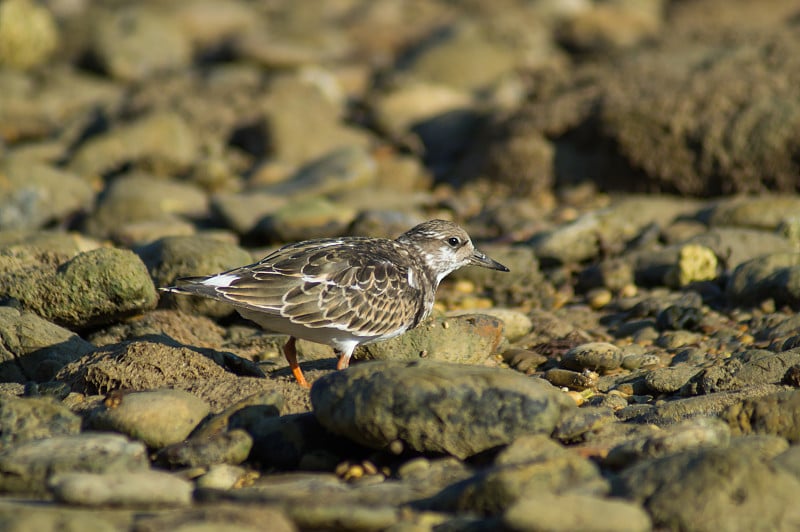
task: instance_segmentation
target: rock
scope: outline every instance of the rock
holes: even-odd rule
[[[303,166],[292,176],[288,180],[266,187],[263,191],[274,196],[296,198],[301,197],[337,195],[372,185],[376,179],[377,165],[375,159],[363,146],[346,146],[331,151]]]
[[[27,75],[5,68],[0,77],[0,89],[3,95],[3,104],[0,108],[0,137],[7,141],[17,141],[21,139],[39,139],[56,135],[64,130],[65,124],[83,123],[94,109],[103,109],[117,102],[122,96],[124,88],[116,86],[88,73],[82,74],[76,69],[52,69],[44,78]]]
[[[730,270],[745,262],[764,255],[786,253],[791,253],[796,249],[789,239],[776,233],[753,229],[733,227],[713,227],[690,238],[681,244],[681,248],[685,245],[699,245],[712,250],[717,257],[724,258],[725,267]]]
[[[689,244],[681,247],[677,263],[666,273],[665,280],[668,285],[679,288],[684,287],[694,282],[710,281],[717,278],[719,271],[719,266],[717,258],[714,252],[709,248],[695,244]]]
[[[199,47],[203,50],[214,48],[244,32],[253,28],[254,24],[258,19],[258,15],[251,5],[240,2],[227,2],[223,4],[211,1],[201,1],[188,5],[174,5],[172,13],[175,21],[189,38],[195,47]]]
[[[646,532],[652,529],[651,521],[647,513],[640,506],[617,499],[604,499],[590,495],[576,494],[557,495],[549,493],[537,493],[535,497],[520,500],[506,510],[503,516],[503,523],[509,530],[522,532],[546,530],[556,532],[577,530],[599,532]]]
[[[330,455],[339,456],[351,454],[355,446],[350,442],[333,434],[324,428],[312,414],[308,413],[265,417],[259,415],[261,411],[250,408],[242,409],[230,416],[229,429],[244,430],[253,439],[253,446],[249,458],[262,464],[284,470],[297,469],[305,456],[321,452]]]
[[[754,349],[744,351],[733,356],[720,365],[711,367],[697,374],[692,382],[700,393],[710,393],[722,391],[737,390],[757,385],[770,383],[777,384],[781,382],[788,369],[800,362],[800,347],[786,351],[774,353],[770,351]]]
[[[223,219],[227,227],[242,235],[248,234],[255,229],[263,218],[274,214],[287,203],[288,199],[259,191],[248,191],[240,193],[220,193],[213,196],[211,201],[213,210]]]
[[[800,441],[800,410],[797,406],[800,402],[800,390],[791,390],[746,400],[732,405],[723,412],[722,419],[729,423],[733,434],[772,434],[780,436],[794,443]]]
[[[81,419],[66,407],[48,398],[17,398],[0,396],[0,451],[5,450],[29,441],[45,439],[62,435],[71,435],[79,433],[81,428]]]
[[[254,234],[273,240],[283,242],[290,242],[321,238],[331,238],[341,235],[355,218],[357,213],[354,209],[346,207],[323,198],[315,196],[302,198],[289,202],[270,215],[260,220],[253,230]]]
[[[769,384],[762,384],[741,390],[726,392],[720,392],[704,395],[678,399],[661,403],[649,408],[647,412],[637,417],[637,421],[664,425],[674,423],[691,417],[719,415],[729,406],[750,398],[756,398],[774,393],[783,390],[781,386]]]
[[[58,27],[50,10],[33,2],[26,0],[11,0],[0,4],[0,65],[11,68],[24,69],[34,67],[45,62],[58,47],[59,39]]]
[[[244,462],[250,454],[253,444],[253,439],[246,431],[238,429],[215,434],[207,438],[192,437],[184,442],[179,442],[166,446],[158,453],[156,460],[161,464],[172,467],[204,467],[219,464],[235,465]]]
[[[599,243],[623,243],[631,240],[647,227],[652,224],[664,225],[680,215],[690,213],[698,207],[691,202],[667,198],[641,197],[628,197],[601,211],[593,211],[582,216],[574,221],[538,235],[533,239],[532,244],[537,257],[541,260],[554,260],[562,263],[581,262],[596,257],[599,251]]]
[[[614,484],[614,494],[644,504],[652,519],[655,528],[703,530],[751,530],[761,528],[777,530],[791,530],[800,520],[800,513],[793,496],[800,487],[800,480],[788,473],[777,470],[766,463],[753,451],[713,448],[694,450],[640,463],[623,471]]]
[[[323,502],[317,502],[301,507],[297,505],[289,505],[287,513],[300,529],[333,529],[356,530],[386,530],[397,524],[400,519],[399,510],[387,505],[354,505],[349,507],[338,504],[327,504]]]
[[[157,309],[131,319],[108,326],[89,335],[88,338],[96,347],[118,343],[143,337],[163,335],[181,344],[205,348],[218,348],[222,346],[225,329],[209,318],[201,315],[192,315],[178,311]]]
[[[111,473],[63,473],[53,476],[50,480],[49,485],[57,501],[68,504],[74,504],[92,507],[104,507],[109,506],[126,508],[172,506],[187,506],[192,502],[192,483],[168,473],[156,471],[136,471],[123,474]]]
[[[402,335],[385,341],[368,344],[358,349],[355,354],[355,360],[406,360],[411,361],[425,359],[468,364],[480,364],[497,351],[503,338],[503,323],[497,318],[481,314],[468,314],[459,316],[431,319]]]
[[[567,351],[562,360],[562,364],[568,368],[579,370],[606,371],[617,369],[621,366],[623,358],[623,353],[620,348],[612,344],[601,342],[594,342],[577,346]]]
[[[141,441],[151,448],[158,449],[183,441],[209,412],[209,405],[204,401],[185,391],[169,389],[151,391],[124,393],[106,399],[104,406],[92,414],[88,421],[90,428],[119,432]]]
[[[703,370],[688,364],[679,364],[675,366],[664,368],[657,368],[649,371],[645,376],[645,383],[650,390],[655,393],[672,393],[676,392],[689,383],[692,378]]]
[[[237,245],[202,236],[167,237],[135,250],[145,264],[158,287],[170,286],[179,277],[211,274],[252,263],[253,259],[249,253]],[[205,298],[183,295],[163,294],[160,305],[178,309],[189,314],[203,314],[213,317],[229,316],[234,310],[232,306]]]
[[[481,309],[480,314],[497,318],[503,322],[503,334],[511,343],[525,336],[532,329],[532,321],[527,315],[519,311],[506,308],[496,308]],[[447,317],[453,317],[474,314],[474,311],[467,310],[449,311]]]
[[[100,347],[80,360],[64,367],[55,378],[69,384],[74,391],[87,394],[101,394],[119,390],[146,390],[167,387],[196,387],[207,381],[215,382],[222,388],[226,382],[227,371],[238,373],[250,373],[260,371],[250,363],[229,353],[223,353],[209,349],[195,348],[178,344],[157,342],[146,339],[140,339]],[[246,387],[243,380],[239,387]]]
[[[700,447],[727,447],[730,441],[730,428],[723,422],[715,418],[699,417],[679,422],[653,434],[625,441],[612,448],[602,463],[606,466],[618,468],[626,467],[639,460],[650,459],[683,452]]]
[[[800,256],[796,253],[783,253],[763,256],[745,262],[736,267],[730,276],[725,291],[729,299],[733,304],[742,305],[756,305],[768,299],[773,299],[777,305],[785,304],[795,307],[800,306]]]
[[[21,311],[11,307],[0,307],[0,382],[19,382],[32,381],[41,382],[50,380],[64,365],[77,360],[82,356],[94,349],[93,345],[85,341],[75,333],[45,320],[31,312]]]
[[[133,122],[121,125],[99,135],[93,136],[79,146],[69,165],[70,170],[87,178],[107,173],[129,164],[140,164],[157,174],[180,173],[192,165],[199,157],[199,146],[192,127],[179,115],[171,111],[161,111],[139,117]]]
[[[142,81],[157,74],[186,67],[190,63],[192,50],[188,38],[180,31],[180,27],[164,13],[150,6],[129,6],[123,9],[114,10],[103,14],[102,20],[92,26],[94,30],[92,48],[101,65],[110,76],[123,81]]]
[[[657,36],[662,28],[664,16],[661,2],[657,0],[632,3],[623,2],[610,4],[588,4],[585,9],[578,9],[565,20],[558,34],[560,42],[569,49],[577,50],[583,53],[608,54],[620,49],[633,47]]]
[[[571,410],[563,416],[553,432],[553,437],[564,442],[569,442],[577,440],[598,429],[609,423],[616,421],[616,418],[612,409],[607,407],[597,407],[587,406],[585,407]]]
[[[17,532],[29,530],[35,530],[43,532],[57,532],[63,530],[90,530],[94,532],[117,532],[121,526],[132,526],[133,517],[122,515],[115,517],[100,516],[97,511],[88,509],[67,508],[43,505],[36,512],[32,512],[29,505],[23,503],[8,503],[0,506],[0,529]]]
[[[144,532],[159,532],[167,530],[179,532],[210,532],[214,531],[225,532],[256,532],[268,525],[271,532],[295,532],[296,528],[286,516],[284,512],[275,505],[224,504],[207,504],[194,506],[188,509],[177,509],[167,512],[153,513],[149,515],[139,515],[136,521],[137,530]]]
[[[517,503],[531,498],[532,494],[551,493],[576,493],[602,495],[608,491],[608,483],[603,479],[597,466],[574,451],[566,449],[542,435],[526,435],[518,438],[496,458],[494,466],[479,472],[467,480],[450,485],[426,502],[425,508],[448,512],[465,511],[494,515],[503,512]]]
[[[598,374],[588,370],[582,372],[578,372],[557,368],[553,368],[546,371],[543,376],[546,380],[555,386],[568,388],[579,391],[596,388],[598,384]],[[518,363],[516,369],[522,369]]]
[[[101,248],[80,254],[55,269],[55,265],[42,265],[36,272],[29,269],[14,271],[0,278],[0,294],[18,300],[24,308],[31,310],[45,318],[67,326],[78,328],[106,323],[154,307],[157,299],[155,288],[141,260],[127,249]]]
[[[190,218],[202,218],[208,214],[208,200],[204,192],[191,183],[183,183],[156,177],[141,173],[133,173],[118,177],[107,187],[97,207],[85,223],[86,231],[90,234],[99,238],[113,237],[119,240],[119,235],[132,224],[140,224],[144,222],[168,222],[178,216],[184,216]]]
[[[278,416],[282,414],[285,402],[284,395],[277,391],[273,391],[258,393],[246,397],[233,404],[221,412],[209,417],[192,433],[192,437],[201,441],[210,439],[233,427],[229,426],[231,417],[236,415],[236,423],[241,424],[255,423],[264,418]]]
[[[470,113],[474,105],[469,92],[438,84],[421,81],[410,81],[389,89],[377,95],[374,104],[374,112],[378,126],[393,138],[404,139],[413,133],[413,128],[417,125],[433,120],[438,116],[445,116],[460,113]]]
[[[327,375],[317,380],[310,393],[314,414],[325,428],[369,447],[386,448],[396,440],[417,452],[444,452],[463,458],[508,442],[518,435],[530,433],[550,433],[563,413],[575,404],[547,383],[506,370],[420,361],[411,363],[376,362],[360,364],[346,371]]]
[[[148,468],[146,448],[141,443],[129,441],[125,436],[110,434],[88,434],[56,436],[48,439],[30,441],[0,453],[0,491],[5,493],[36,494],[41,495],[46,493],[46,483],[49,477],[58,473],[75,472],[107,473],[121,475],[134,471],[142,471]]]
[[[342,124],[340,105],[328,97],[320,86],[298,76],[287,76],[278,77],[272,82],[264,105],[267,136],[270,140],[269,150],[277,160],[292,164],[302,164],[327,154],[337,149],[349,146],[366,146],[370,138],[362,131]]]
[[[46,164],[14,159],[9,159],[0,163],[0,177],[3,181],[3,186],[0,192],[0,230],[15,229],[35,229],[54,222],[63,222],[69,217],[90,210],[94,200],[94,192],[86,181],[71,173],[59,170]]]
[[[469,91],[477,91],[484,90],[498,82],[501,77],[508,74],[514,69],[516,59],[509,48],[487,36],[478,25],[465,23],[451,25],[437,39],[426,42],[411,52],[409,59],[402,66],[402,71],[409,77],[431,83]],[[479,66],[486,65],[486,69]]]
[[[709,221],[712,226],[722,226],[758,229],[769,231],[773,231],[786,221],[797,215],[800,205],[800,199],[796,196],[790,195],[761,194],[754,197],[739,196],[726,199],[715,204],[710,213]]]
[[[196,484],[198,488],[227,490],[235,488],[239,484],[247,477],[247,469],[241,467],[228,464],[217,464],[208,468],[208,471],[196,479]]]

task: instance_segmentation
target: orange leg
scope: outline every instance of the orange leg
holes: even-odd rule
[[[335,354],[339,357],[337,364],[337,370],[341,370],[349,367],[349,362],[352,355],[352,350],[349,352],[343,352],[335,350]]]
[[[306,380],[302,371],[297,361],[297,354],[295,345],[296,341],[295,337],[290,337],[284,347],[284,354],[288,362],[293,374],[299,385],[305,388],[310,388],[310,384]]]

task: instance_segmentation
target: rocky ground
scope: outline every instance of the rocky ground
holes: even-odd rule
[[[599,530],[798,530],[800,520],[800,317],[800,8],[795,0],[574,0],[430,1],[366,0],[118,2],[4,0],[0,7],[0,526],[4,530]],[[512,268],[510,274],[467,268],[444,281],[432,320],[401,337],[358,349],[353,367],[338,373],[329,347],[299,341],[301,366],[313,385],[310,393],[295,384],[279,350],[286,337],[263,332],[218,303],[158,293],[178,276],[206,274],[251,262],[282,243],[316,237],[351,234],[394,237],[420,221],[439,217],[465,225],[483,251]]]

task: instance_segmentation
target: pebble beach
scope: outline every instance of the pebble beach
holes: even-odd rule
[[[308,0],[228,1],[4,0],[0,2],[0,529],[12,531],[312,531],[792,531],[800,527],[800,301],[800,10],[794,0],[498,0]],[[263,330],[218,301],[159,292],[180,277],[207,275],[255,262],[287,242],[342,236],[394,237],[430,218],[452,220],[464,227],[480,250],[510,268],[510,274],[467,266],[442,281],[431,318],[399,337],[358,347],[349,368],[338,372],[332,348],[299,339],[298,358],[311,390],[298,386],[281,351],[288,337]]]

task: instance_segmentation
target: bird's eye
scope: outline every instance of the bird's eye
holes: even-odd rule
[[[458,247],[461,243],[460,239],[456,237],[451,237],[447,240],[447,244],[453,248],[454,248]]]

